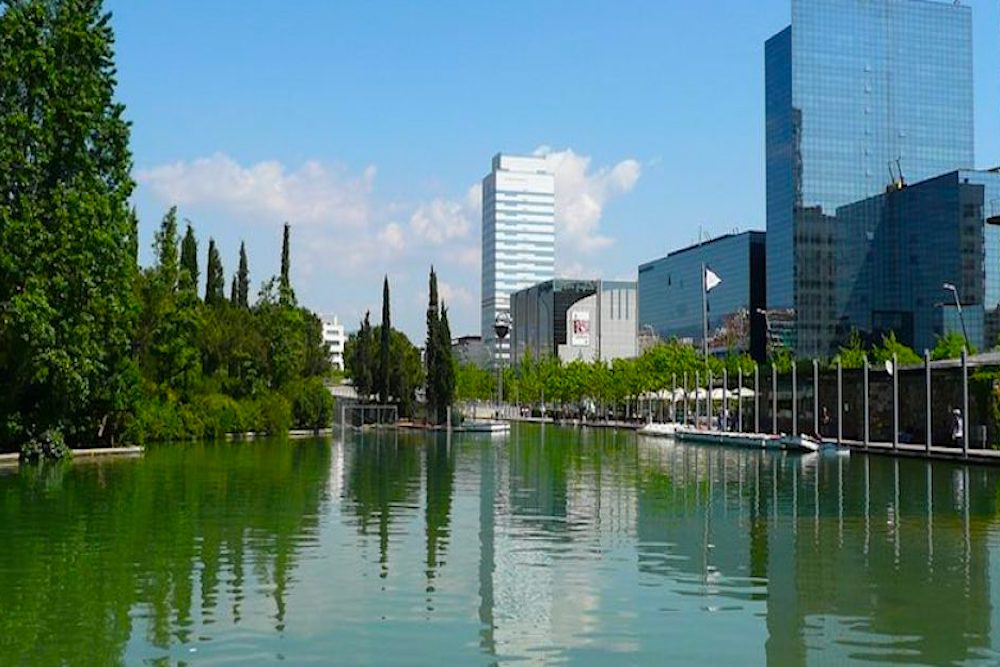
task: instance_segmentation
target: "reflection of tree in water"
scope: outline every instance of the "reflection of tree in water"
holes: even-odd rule
[[[435,592],[433,582],[438,568],[444,564],[443,557],[450,537],[450,518],[454,481],[454,461],[449,442],[442,436],[425,445],[426,493],[425,519],[426,523],[426,556],[427,594]]]
[[[414,508],[418,506],[420,486],[420,471],[419,449],[410,438],[401,440],[396,433],[377,432],[373,433],[363,433],[352,442],[351,458],[345,493],[357,518],[359,533],[367,536],[373,524],[377,527],[379,539],[381,577],[388,577],[390,531],[394,512],[399,512],[404,506]]]
[[[165,447],[149,452],[144,459],[42,469],[0,479],[0,532],[4,543],[17,545],[0,551],[0,664],[74,664],[83,655],[95,664],[119,664],[134,627],[132,617],[145,617],[149,643],[162,649],[191,641],[196,615],[206,626],[215,620],[220,595],[232,599],[232,621],[240,624],[247,558],[255,573],[255,586],[269,589],[274,599],[276,630],[284,626],[285,594],[303,536],[314,533],[330,466],[328,446],[314,442],[275,442],[234,445]]]

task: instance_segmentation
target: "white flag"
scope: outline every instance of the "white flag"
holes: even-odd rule
[[[706,266],[705,271],[705,288],[706,292],[710,292],[712,289],[721,284],[722,280],[719,276]]]

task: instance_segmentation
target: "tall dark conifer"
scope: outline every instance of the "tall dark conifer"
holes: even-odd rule
[[[290,225],[286,222],[283,229],[283,237],[279,286],[280,290],[280,297],[284,303],[290,303],[294,301],[290,280]]]
[[[390,294],[387,275],[384,280],[383,290],[382,321],[380,333],[379,350],[378,383],[379,400],[383,404],[388,404],[392,392],[390,384],[391,370],[390,346],[391,340]]]
[[[427,323],[427,336],[425,346],[426,385],[426,397],[428,409],[428,419],[437,420],[438,404],[438,389],[435,380],[438,353],[437,349],[439,322],[438,291],[436,274],[432,265],[430,272],[429,283],[429,299],[426,317]]]
[[[206,278],[205,303],[208,305],[216,305],[221,304],[224,300],[224,291],[225,287],[224,272],[219,253],[214,240],[210,238],[209,245],[206,273]]]
[[[235,305],[244,308],[249,308],[249,274],[247,257],[245,247],[245,243],[241,242],[239,265],[237,276],[237,284]]]
[[[230,287],[229,303],[233,306],[238,306],[238,276],[234,275],[231,280]]]
[[[437,386],[436,394],[438,417],[438,423],[443,425],[447,420],[447,413],[454,401],[456,384],[455,371],[451,347],[451,335],[447,309],[442,302],[439,322],[437,329],[436,362],[437,366],[435,376]]]
[[[198,281],[200,276],[198,266],[198,255],[197,241],[190,222],[187,226],[186,232],[181,244],[180,267],[183,273],[186,270],[186,278],[182,273],[181,280],[187,287],[193,290],[197,289]]]

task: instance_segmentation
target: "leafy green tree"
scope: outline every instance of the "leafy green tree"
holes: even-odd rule
[[[222,304],[225,299],[224,291],[225,287],[224,269],[222,265],[221,258],[213,238],[209,238],[209,243],[208,256],[206,272],[206,287],[204,300],[207,306],[216,306]]]
[[[881,345],[872,349],[872,355],[875,362],[882,363],[892,360],[895,354],[898,364],[903,366],[920,364],[922,361],[921,357],[911,348],[898,341],[894,331],[890,331],[888,334],[883,336]]]
[[[244,242],[241,241],[239,265],[237,276],[237,298],[235,304],[244,309],[249,308],[249,274],[247,256]]]
[[[386,275],[383,286],[382,321],[379,339],[379,358],[376,390],[379,396],[379,403],[388,404],[391,396],[390,378],[391,374],[391,358],[390,354],[391,338],[390,296],[388,279]]]
[[[53,429],[62,431],[69,446],[116,442],[134,398],[135,371],[131,361],[130,336],[135,311],[132,282],[135,272],[134,218],[128,205],[133,188],[128,126],[121,103],[116,102],[112,23],[98,0],[62,1],[24,0],[0,6],[0,378],[0,448],[9,449]]]
[[[494,374],[474,364],[464,363],[456,365],[455,375],[456,381],[456,397],[460,400],[489,400],[495,391],[495,379]],[[533,399],[527,402],[535,402]]]
[[[950,359],[957,359],[961,358],[962,350],[966,348],[966,342],[964,336],[957,332],[951,331],[937,338],[935,346],[931,352],[931,357],[934,361]],[[968,353],[971,355],[976,353],[975,347],[970,346]]]
[[[373,393],[375,357],[373,336],[370,321],[370,313],[366,311],[358,332],[349,338],[345,351],[345,362],[348,374],[352,381],[359,398],[363,401],[367,401]]]
[[[186,276],[182,275],[181,280],[191,289],[196,289],[200,275],[198,267],[198,260],[197,256],[198,250],[197,241],[191,224],[188,224],[185,235],[181,244],[180,267],[182,272],[186,271]]]
[[[865,348],[859,332],[855,329],[852,329],[847,345],[839,349],[839,357],[843,368],[850,369],[855,369],[862,368],[868,353]]]

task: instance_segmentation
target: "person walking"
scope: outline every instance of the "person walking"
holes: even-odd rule
[[[954,446],[960,446],[964,438],[964,422],[961,410],[955,407],[952,412],[951,431],[952,442]]]

